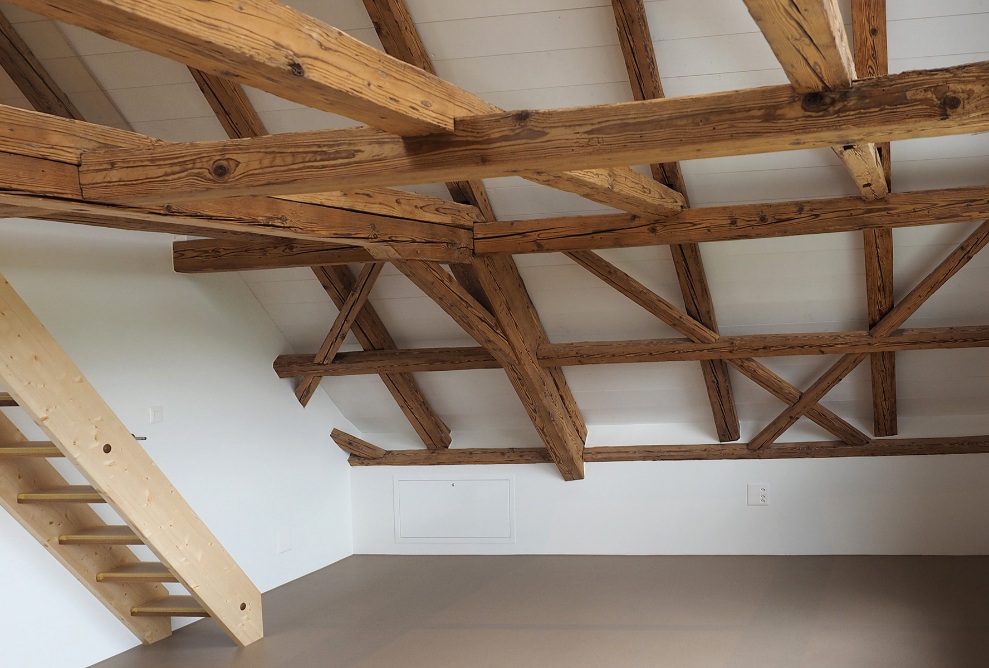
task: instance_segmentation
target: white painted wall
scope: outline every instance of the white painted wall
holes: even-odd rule
[[[287,342],[237,275],[180,276],[171,270],[171,237],[29,221],[0,222],[0,270],[134,434],[147,435],[147,451],[263,592],[352,554],[349,472],[344,457],[327,436],[332,427],[354,430],[323,392],[318,393],[305,411],[296,403],[289,381],[278,380],[270,366],[276,355],[289,351]],[[136,640],[7,514],[0,511],[0,537],[4,568],[0,569],[0,629],[0,664],[22,668],[86,666],[132,647]],[[276,535],[291,530],[292,551],[276,555]],[[163,405],[165,422],[149,424],[149,406]]]
[[[640,462],[586,464],[586,480],[565,483],[552,465],[426,467],[354,467],[352,475],[355,553],[399,554],[989,554],[989,455],[740,461]],[[515,477],[516,543],[397,543],[395,538],[393,485],[396,478],[445,480]],[[989,433],[986,417],[954,417],[926,425],[903,422],[901,429],[930,435]],[[769,506],[753,507],[746,505],[746,487],[749,483],[769,485]],[[623,428],[625,440],[610,440],[611,444],[647,442],[643,434],[658,427]],[[590,444],[603,445],[602,430],[591,428]],[[437,509],[436,525],[443,524],[443,510]]]

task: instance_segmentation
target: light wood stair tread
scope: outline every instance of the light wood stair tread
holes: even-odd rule
[[[161,616],[205,617],[210,616],[194,597],[186,595],[174,595],[144,603],[132,608],[131,614],[135,616]]]
[[[59,536],[59,543],[63,545],[92,545],[96,544],[111,545],[140,545],[144,543],[129,526],[121,525],[110,525],[80,530]]]
[[[178,582],[177,579],[165,565],[159,562],[138,562],[119,567],[111,571],[99,573],[96,581],[103,582]]]
[[[9,393],[0,393],[0,407],[14,407],[18,406],[17,402],[15,401]]]
[[[49,441],[29,441],[25,442],[4,445],[0,445],[0,457],[63,457],[62,453],[54,444]]]
[[[19,503],[71,502],[88,503],[102,503],[106,500],[90,485],[70,485],[31,492],[20,493],[17,498]]]

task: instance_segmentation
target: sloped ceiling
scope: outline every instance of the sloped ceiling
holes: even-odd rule
[[[408,6],[439,75],[503,108],[549,108],[632,100],[610,3],[602,0],[408,0]],[[835,331],[867,328],[862,234],[841,233],[776,239],[705,243],[701,249],[722,334]],[[176,142],[226,137],[186,67],[71,26],[54,23],[12,7],[2,9],[87,118]],[[568,367],[565,372],[590,429],[588,444],[716,442],[717,438],[699,366],[696,361]],[[654,0],[645,2],[666,95],[681,96],[788,83],[782,69],[741,0]],[[674,337],[678,334],[559,253],[517,256],[521,272],[551,342]],[[989,352],[979,349],[902,352],[896,356],[901,435],[984,434],[989,426]],[[856,187],[833,151],[823,149],[683,162],[682,166],[691,204],[697,206],[857,195]],[[989,7],[973,0],[896,0],[887,6],[890,73],[989,60]],[[500,370],[418,373],[417,380],[460,446],[536,446],[540,440],[505,376]],[[895,142],[891,149],[894,192],[989,183],[989,137],[965,136]],[[244,272],[243,277],[297,353],[316,350],[337,312],[307,268]],[[375,286],[370,299],[400,347],[475,345],[473,340],[406,278],[389,265]],[[383,446],[422,447],[376,375],[324,379],[322,387],[352,422]],[[985,291],[989,281],[989,256],[978,256],[912,317],[905,326],[989,325]],[[975,227],[971,223],[894,230],[896,298],[902,297]],[[511,177],[484,180],[500,220],[613,211],[583,198]],[[668,247],[663,246],[604,251],[600,254],[678,306],[683,305]],[[272,133],[352,126],[354,122],[250,89],[246,93]],[[380,49],[380,44],[361,0],[296,0],[292,5]],[[862,365],[828,394],[822,404],[871,434],[869,365]],[[731,371],[744,440],[755,433],[784,406],[747,379]],[[832,356],[766,358],[765,364],[798,387],[806,387],[836,359]],[[0,81],[0,103],[28,107],[10,80]],[[830,438],[802,419],[787,440]],[[416,187],[415,191],[449,199],[441,183]],[[841,6],[850,35],[850,7]],[[343,350],[360,348],[350,336]]]

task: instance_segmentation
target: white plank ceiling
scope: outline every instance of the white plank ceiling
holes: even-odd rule
[[[504,108],[546,108],[625,101],[632,99],[608,0],[407,0],[438,74]],[[703,244],[702,251],[722,332],[728,334],[864,329],[866,313],[861,234],[846,234]],[[224,134],[185,67],[79,29],[49,22],[15,8],[3,9],[78,107],[94,122],[122,125],[169,141],[223,138]],[[663,83],[669,97],[787,83],[782,70],[740,0],[648,0],[646,4]],[[591,430],[589,444],[713,442],[716,438],[698,364],[694,363],[567,367],[566,374]],[[518,256],[523,276],[552,342],[665,337],[676,334],[560,254]],[[900,425],[902,436],[983,433],[989,428],[989,349],[900,353],[897,358]],[[855,195],[854,185],[830,149],[685,162],[682,169],[693,206]],[[890,0],[888,8],[891,72],[989,60],[989,2],[973,0]],[[454,446],[537,445],[539,440],[502,371],[420,373],[417,378],[441,417],[454,429]],[[989,183],[989,136],[962,136],[899,142],[892,146],[894,191]],[[242,273],[244,279],[297,353],[316,350],[336,311],[307,269]],[[473,341],[406,279],[389,266],[376,284],[371,300],[400,346],[474,345]],[[348,418],[381,444],[417,448],[418,440],[376,376],[326,379],[322,385]],[[988,324],[989,257],[979,256],[913,317],[907,326]],[[513,219],[610,211],[590,201],[513,178],[485,180],[498,218]],[[895,231],[895,290],[899,299],[973,227],[955,224]],[[604,256],[670,300],[682,305],[668,248],[654,247],[603,252]],[[271,133],[351,126],[350,120],[308,109],[256,90],[247,91]],[[380,49],[380,44],[360,0],[294,0],[293,5]],[[827,395],[824,404],[871,433],[868,365],[863,365]],[[732,378],[746,439],[780,411],[783,405],[734,371]],[[785,357],[765,362],[797,386],[807,386],[833,358]],[[27,106],[9,80],[1,80],[0,103]],[[802,422],[785,439],[829,437]],[[442,185],[426,184],[414,190],[447,198]],[[351,338],[344,349],[358,349]]]

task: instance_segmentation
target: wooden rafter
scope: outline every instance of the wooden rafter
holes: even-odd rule
[[[965,241],[943,261],[885,316],[870,329],[870,336],[886,336],[898,328],[933,294],[956,273],[989,242],[989,222],[984,222]],[[845,354],[806,390],[802,393],[797,401],[793,403],[753,438],[748,445],[749,449],[757,450],[772,442],[781,435],[847,375],[866,357],[865,353]]]
[[[534,359],[538,346],[549,341],[513,260],[503,259],[484,267],[466,263],[451,265],[451,272],[463,288],[485,309],[500,319],[504,318],[505,309],[499,309],[499,301],[490,294],[491,290],[499,291],[511,304],[512,321],[510,331],[518,330],[519,335],[515,343],[525,348],[525,354]],[[404,0],[364,0],[365,6],[387,53],[433,74],[435,70]],[[643,194],[629,201],[615,199],[643,184],[642,176],[630,170],[611,169],[559,175],[536,175],[533,180],[576,192],[590,198],[632,210],[657,212],[647,194]],[[494,222],[496,218],[484,185],[479,180],[449,181],[446,186],[454,200],[467,202],[476,206],[485,220]],[[581,442],[586,439],[586,426],[561,368],[555,367],[547,370]],[[654,189],[665,208],[677,210],[683,206],[667,188]],[[492,266],[499,273],[494,284],[490,279]],[[610,180],[601,184],[603,175]],[[535,428],[541,429],[534,417]]]
[[[526,320],[525,309],[518,309],[518,301],[525,289],[510,285],[517,278],[506,264],[510,259],[494,258],[477,261],[476,266],[479,279],[492,305],[494,314],[490,313],[461,287],[450,274],[433,264],[399,261],[394,264],[497,359],[506,372],[539,434],[564,478],[570,480],[583,478],[583,437],[574,415],[562,397],[555,377],[539,365],[535,353],[534,333]]]
[[[6,17],[0,11],[0,65],[31,104],[33,108],[40,112],[83,121],[83,116],[65,93],[56,83],[42,64],[23,40]]]
[[[886,0],[853,0],[852,7],[854,65],[860,76],[880,76],[888,73],[887,25],[886,20]],[[869,326],[873,326],[894,307],[893,262],[893,237],[891,228],[881,227],[863,231],[867,302]],[[874,431],[877,436],[891,436],[897,434],[897,420],[895,355],[891,352],[870,355]],[[891,188],[891,169],[890,146],[888,142],[877,146],[887,186]]]
[[[435,449],[449,447],[451,440],[449,427],[442,421],[429,404],[411,373],[381,373],[380,376],[388,390],[427,448]],[[351,330],[364,350],[388,350],[396,348],[395,342],[372,306],[366,303],[358,312]],[[339,309],[343,310],[349,295],[353,294],[356,283],[353,275],[346,266],[317,266],[312,269],[324,289]]]
[[[351,292],[347,296],[321,346],[313,358],[313,362],[319,364],[329,364],[339,350],[357,317],[367,301],[374,284],[383,267],[383,263],[366,263],[360,273]],[[304,374],[295,391],[296,396],[302,405],[306,406],[318,387],[321,377],[313,374]]]
[[[673,305],[597,255],[588,251],[567,253],[571,259],[674,328],[698,342],[707,343],[717,343],[720,338],[719,334],[678,310]],[[763,365],[751,359],[743,358],[732,362],[738,370],[784,401],[799,394],[798,390]],[[860,444],[869,441],[867,436],[835,414],[821,407],[814,407],[809,417],[847,443]]]
[[[170,144],[140,149],[90,151],[84,156],[79,180],[87,198],[115,202],[153,201],[327,190],[341,190],[510,175],[531,171],[576,170],[609,166],[791,150],[878,141],[982,132],[989,129],[989,117],[982,102],[989,91],[989,63],[982,62],[931,70],[919,70],[856,81],[846,90],[800,94],[788,85],[702,95],[553,110],[508,112],[458,118],[456,131],[428,137],[404,138],[369,128],[308,132],[250,139]]]
[[[611,0],[634,100],[663,99],[664,94],[643,0]],[[670,248],[687,314],[716,333],[718,329],[714,307],[699,246],[695,244],[673,244]],[[740,427],[727,364],[719,360],[701,361],[701,367],[718,437],[721,442],[737,440],[740,436]],[[653,178],[683,195],[685,206],[690,206],[679,162],[650,165]]]
[[[860,331],[722,336],[711,342],[695,342],[688,338],[617,341],[593,341],[543,344],[536,350],[540,365],[544,367],[722,359],[740,362],[748,358],[787,356],[803,356],[894,351],[989,347],[989,325],[900,329],[888,336],[874,337],[867,331]],[[497,360],[486,349],[479,347],[451,347],[447,348],[422,348],[340,353],[329,364],[314,364],[312,354],[281,355],[275,360],[274,369],[281,378],[297,377],[308,373],[332,376],[389,373],[402,373],[500,368]]]
[[[623,168],[570,171],[552,173],[536,172],[524,175],[528,180],[559,189],[575,193],[591,200],[624,210],[645,215],[663,216],[684,207],[684,199],[679,193],[663,185],[657,185],[631,169]],[[364,4],[386,53],[432,74],[435,70],[404,0],[364,0]],[[467,202],[479,207],[487,220],[491,221],[495,219],[482,184],[479,180],[450,180],[446,184],[455,201]],[[475,113],[493,113],[500,109],[477,98]]]
[[[84,0],[15,0],[20,6],[185,63],[189,66],[247,84],[312,107],[341,114],[404,137],[453,130],[455,118],[497,111],[494,107],[475,96],[412,65],[386,55],[336,29],[276,2],[221,0],[204,5],[196,0]],[[625,167],[587,172],[565,170],[537,175],[535,179],[638,212],[660,215],[682,208],[682,197]]]
[[[854,446],[839,442],[820,441],[812,442],[775,443],[765,448],[754,451],[746,448],[744,444],[723,444],[645,445],[588,447],[584,449],[584,462],[780,459],[838,457],[910,456],[985,453],[989,452],[989,435],[978,436],[874,440],[863,446]],[[379,458],[370,458],[354,455],[348,460],[351,466],[481,465],[488,464],[533,464],[550,462],[549,453],[543,448],[466,448],[444,451],[398,450],[387,451]]]
[[[837,0],[810,0],[795,2],[788,0],[745,0],[751,14],[762,31],[795,89],[799,94],[847,89],[856,78],[855,64],[845,33],[842,18]],[[875,145],[870,143],[848,144],[833,147],[835,152],[845,165],[865,199],[881,199],[888,194],[887,182]]]
[[[697,242],[771,238],[837,232],[857,231],[877,227],[904,227],[962,221],[977,221],[989,217],[989,188],[981,187],[893,193],[882,201],[866,202],[857,197],[719,206],[687,209],[657,224],[651,220],[625,215],[575,216],[476,224],[474,230],[474,250],[477,255],[513,253],[551,252]]]
[[[401,135],[413,135],[452,129],[454,118],[476,112],[463,99],[463,92],[453,85],[386,56],[345,33],[279,3],[262,0],[217,0],[206,4],[188,0],[15,0],[14,4],[58,20],[73,24],[236,82],[253,85],[284,98],[322,110],[335,112]]]

